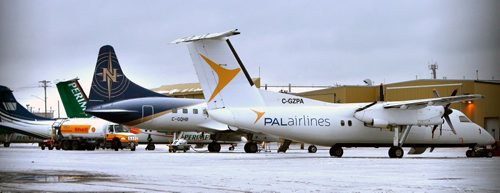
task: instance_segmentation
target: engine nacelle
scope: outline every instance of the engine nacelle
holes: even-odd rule
[[[389,126],[389,122],[385,120],[379,119],[372,119],[372,123],[371,126],[376,127],[383,128],[387,128]]]

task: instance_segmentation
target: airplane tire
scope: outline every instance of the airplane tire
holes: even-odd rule
[[[49,150],[53,150],[54,148],[55,147],[51,145],[49,146],[48,147]]]
[[[88,151],[92,151],[96,149],[96,148],[95,144],[87,144],[86,148]]]
[[[2,145],[4,145],[4,147],[10,147],[10,142],[6,142]]]
[[[389,157],[392,158],[402,158],[404,154],[404,150],[401,147],[393,146],[389,149]]]
[[[151,150],[151,151],[155,150],[155,145],[153,144],[149,144],[146,146],[146,150]]]
[[[473,157],[473,150],[467,150],[466,153],[466,157]]]
[[[41,147],[41,150],[45,150],[45,146],[43,144]]]
[[[337,157],[341,158],[339,157],[342,157],[343,153],[343,150],[341,146],[335,145],[333,146],[332,146],[329,152],[331,156]]]
[[[255,143],[253,143],[249,142],[251,143],[246,143],[244,148],[246,153],[256,153],[258,150],[257,144]]]
[[[136,147],[134,143],[131,144],[131,149],[130,147],[131,151],[135,151],[136,149]]]
[[[213,144],[212,147],[212,152],[216,152],[216,153],[220,152],[221,148],[221,145],[218,143],[210,143]]]
[[[310,145],[308,148],[308,152],[311,153],[316,153],[317,151],[317,147],[314,145]]]
[[[72,149],[75,150],[79,150],[80,146],[80,143],[77,141],[72,141]]]

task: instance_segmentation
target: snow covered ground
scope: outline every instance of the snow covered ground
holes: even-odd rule
[[[272,147],[272,152],[263,152],[255,154],[242,153],[243,144],[238,145],[235,151],[229,151],[224,145],[221,153],[198,153],[191,150],[186,153],[168,153],[166,145],[157,145],[156,151],[145,151],[143,145],[135,152],[125,150],[116,152],[108,150],[88,151],[42,151],[36,145],[26,144],[11,144],[10,148],[0,147],[0,191],[60,191],[65,192],[72,191],[155,192],[500,192],[500,158],[465,158],[465,148],[445,149],[437,149],[432,153],[427,152],[421,155],[406,155],[401,159],[388,159],[387,148],[344,148],[344,158],[330,158],[327,147],[319,148],[318,153],[312,154],[293,145],[287,153],[276,153],[276,143]]]

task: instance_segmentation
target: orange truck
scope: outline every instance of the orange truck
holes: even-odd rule
[[[138,144],[138,137],[134,134],[128,131],[121,125],[113,123],[97,118],[73,118],[69,119],[60,119],[54,122],[52,126],[52,137],[40,144],[42,150],[46,148],[53,149],[53,148],[67,150],[94,150],[100,148],[110,148],[116,150],[127,148],[134,152]]]

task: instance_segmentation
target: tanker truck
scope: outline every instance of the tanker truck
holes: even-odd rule
[[[138,143],[138,137],[134,134],[128,131],[121,125],[110,122],[97,118],[72,118],[70,119],[57,119],[52,125],[52,133],[51,138],[40,144],[42,150],[46,148],[53,149],[53,148],[67,150],[94,150],[100,148],[110,148],[116,150],[127,148],[134,152]]]

